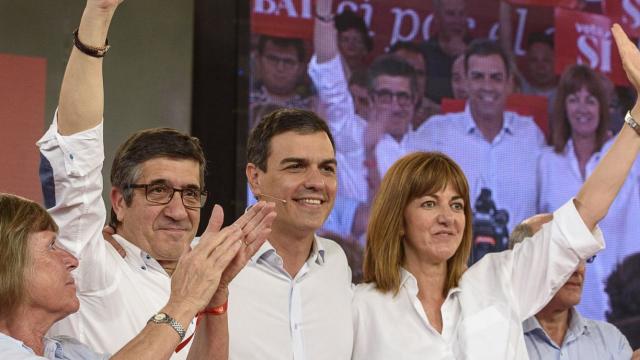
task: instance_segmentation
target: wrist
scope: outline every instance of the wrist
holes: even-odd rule
[[[229,292],[227,287],[225,286],[220,285],[217,290],[216,292],[212,297],[209,303],[206,308],[212,308],[219,307],[223,305],[227,304],[228,300]]]
[[[208,307],[204,309],[197,314],[198,317],[202,315],[207,315],[207,314],[216,316],[218,315],[222,315],[226,314],[228,306],[228,301],[227,301],[222,304],[217,306],[212,307]]]

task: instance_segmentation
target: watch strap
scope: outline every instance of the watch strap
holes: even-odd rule
[[[630,113],[630,111],[627,111],[627,112],[624,119],[625,123],[629,126],[639,135],[640,135],[640,124],[634,119]]]
[[[186,332],[182,325],[173,318],[167,314],[163,312],[159,312],[154,315],[150,318],[148,322],[153,322],[157,324],[167,324],[171,326],[178,334],[181,342],[185,338]]]

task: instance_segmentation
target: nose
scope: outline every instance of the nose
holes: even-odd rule
[[[319,169],[314,168],[309,170],[305,179],[305,188],[309,189],[322,190],[326,187],[325,176],[322,175]]]
[[[176,192],[169,203],[165,205],[165,207],[163,211],[166,216],[171,218],[177,221],[182,220],[188,217],[187,211],[182,201],[182,193],[178,193]]]
[[[437,220],[440,224],[445,225],[451,225],[453,221],[453,214],[451,210],[444,207],[438,214]]]
[[[62,253],[62,259],[65,266],[69,272],[70,272],[77,268],[79,263],[77,258],[73,255],[65,250],[61,249],[58,250]]]

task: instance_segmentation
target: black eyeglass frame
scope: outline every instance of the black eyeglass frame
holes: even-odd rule
[[[180,189],[174,188],[166,184],[162,183],[154,183],[150,184],[129,184],[124,187],[126,189],[145,189],[145,199],[150,202],[156,204],[161,205],[165,205],[171,202],[176,192],[180,193],[181,202],[185,208],[194,209],[200,209],[205,206],[208,193],[206,190],[202,190],[193,188],[186,188]],[[171,194],[165,202],[149,199],[149,186],[163,186],[167,188],[172,190]],[[183,191],[194,191],[200,193],[200,206],[193,206],[185,204],[184,200]]]

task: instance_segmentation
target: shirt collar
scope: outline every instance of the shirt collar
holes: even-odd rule
[[[414,275],[407,270],[401,266],[400,269],[400,287],[405,287],[413,292],[417,295],[418,290],[417,281]],[[447,294],[447,298],[461,291],[459,287],[451,288]]]
[[[575,308],[570,309],[571,317],[569,325],[565,338],[572,334],[577,337],[585,333],[590,329],[588,324]],[[523,324],[523,330],[525,334],[534,331],[538,329],[546,335],[546,333],[539,322],[535,316],[531,316],[531,317],[525,320]]]
[[[136,263],[134,264],[140,267],[147,266],[154,266],[164,270],[160,264],[149,254],[144,251],[131,242],[125,239],[120,235],[114,233],[113,238],[122,246],[126,253],[126,259],[127,259]]]
[[[314,234],[314,240],[312,244],[312,248],[307,262],[312,261],[319,265],[323,265],[325,261],[325,251],[324,247],[320,241],[319,242],[318,236]],[[271,245],[268,239],[258,250],[251,258],[251,263],[257,263],[261,259],[266,260],[272,256],[271,254],[277,254],[275,248]]]
[[[465,133],[469,134],[475,132],[477,126],[473,117],[470,110],[470,103],[468,100],[465,105],[463,120],[464,121]],[[514,119],[515,113],[507,111],[503,111],[503,123],[501,132],[504,132],[509,134],[513,134],[514,130]]]

